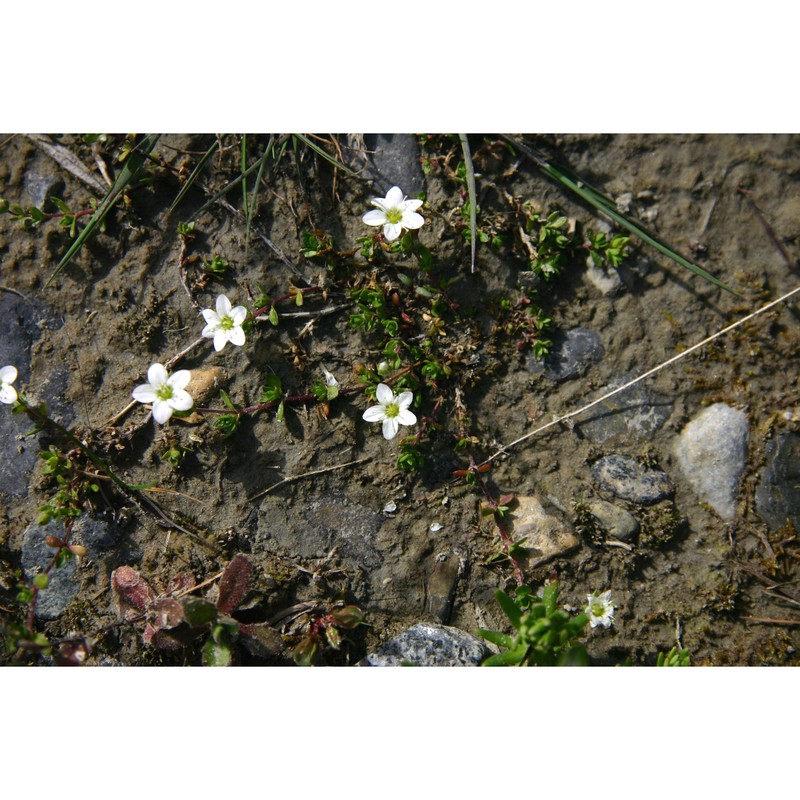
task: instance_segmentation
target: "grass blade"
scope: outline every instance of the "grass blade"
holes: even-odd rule
[[[252,191],[249,203],[246,204],[245,214],[246,216],[246,231],[245,254],[246,258],[248,252],[252,220],[255,213],[258,194],[265,166],[273,148],[274,136],[270,135],[266,148],[259,162],[259,166],[255,182]]]
[[[145,137],[129,154],[119,175],[111,188],[90,218],[88,222],[75,241],[61,260],[53,274],[49,278],[44,288],[48,287],[55,278],[89,239],[127,187],[138,173],[146,161],[146,157],[154,147],[161,135],[151,134]]]
[[[177,207],[201,173],[205,165],[219,147],[219,139],[215,141],[202,157],[191,173],[173,202],[167,212],[170,213]]]
[[[461,143],[464,156],[466,171],[466,177],[470,206],[470,232],[471,254],[471,273],[475,272],[476,251],[477,217],[477,197],[474,167],[471,156],[468,140],[466,134],[459,134],[459,138]]]
[[[699,266],[683,257],[640,223],[625,216],[619,211],[614,201],[592,187],[575,174],[563,167],[553,164],[513,137],[503,136],[512,146],[517,148],[525,155],[544,173],[608,216],[616,223],[634,234],[642,240],[677,263],[709,282],[734,295],[739,296],[737,292]]]
[[[293,136],[326,160],[335,167],[354,177],[355,173],[332,156],[308,137],[303,134],[293,134]]]

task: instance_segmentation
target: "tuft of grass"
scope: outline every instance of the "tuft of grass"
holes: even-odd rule
[[[580,197],[622,227],[633,233],[645,242],[677,263],[716,286],[738,297],[737,292],[696,264],[686,259],[670,247],[641,223],[622,214],[612,199],[603,194],[566,168],[552,163],[516,138],[502,134],[502,138],[525,155],[545,174]]]
[[[146,161],[149,154],[155,146],[161,134],[151,134],[144,137],[130,152],[119,175],[111,188],[92,215],[82,231],[59,263],[56,269],[46,283],[44,288],[48,287],[59,273],[72,259],[86,243],[139,172]]]

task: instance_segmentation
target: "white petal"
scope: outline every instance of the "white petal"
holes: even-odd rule
[[[362,220],[365,224],[373,226],[379,226],[386,223],[386,215],[384,211],[378,210],[372,210],[363,215]]]
[[[228,338],[231,343],[238,346],[242,346],[246,340],[245,334],[241,327],[237,326],[230,330],[229,333]]]
[[[218,322],[212,322],[205,326],[201,333],[201,336],[207,338],[213,338],[214,335],[219,326]]]
[[[245,321],[248,312],[246,307],[242,306],[237,306],[232,309],[230,315],[233,320],[235,325],[241,325]]]
[[[404,391],[399,394],[396,399],[396,403],[401,411],[407,409],[411,404],[413,400],[413,393],[410,391]]]
[[[387,241],[393,241],[399,238],[403,229],[401,224],[386,223],[383,228],[383,233]]]
[[[17,399],[17,393],[13,386],[8,383],[0,384],[0,402],[7,404],[13,404]]]
[[[387,207],[394,208],[398,208],[403,203],[404,199],[403,193],[399,187],[395,186],[388,191],[385,200]]]
[[[383,405],[394,401],[394,395],[389,386],[380,382],[376,388],[376,392],[375,394],[377,401]]]
[[[403,212],[414,212],[423,205],[423,201],[419,199],[409,199],[402,204],[402,208]]]
[[[14,366],[10,365],[3,367],[0,371],[0,382],[7,384],[13,383],[16,379],[18,374],[17,370]]]
[[[216,312],[220,319],[230,315],[232,305],[225,295],[220,294],[217,298],[216,303]]]
[[[167,370],[159,363],[154,363],[149,367],[147,374],[148,381],[154,390],[167,383],[168,377]]]
[[[384,408],[380,405],[370,407],[364,411],[362,417],[365,421],[372,422],[378,422],[383,421],[385,414]]]
[[[160,400],[156,400],[153,405],[152,413],[156,423],[163,424],[172,416],[173,410],[171,406],[166,401]]]
[[[415,425],[417,421],[416,415],[412,412],[406,409],[400,411],[397,417],[397,419],[400,424],[408,426]]]
[[[385,439],[390,440],[396,436],[399,430],[399,426],[397,418],[388,418],[383,420],[382,427],[382,432]]]
[[[424,218],[416,212],[404,212],[401,221],[402,226],[408,229],[419,229],[424,223]]]
[[[182,390],[188,385],[191,379],[191,371],[187,370],[178,370],[169,378],[169,385],[176,390]]]
[[[226,331],[221,329],[217,329],[214,334],[214,345],[215,351],[219,352],[223,349],[225,345],[228,340],[227,336]]]
[[[205,320],[209,325],[214,324],[219,324],[219,317],[216,312],[210,309],[203,309],[201,312]]]
[[[167,401],[172,408],[179,411],[187,411],[193,407],[194,402],[191,396],[184,389],[178,389],[173,392],[173,396]]]
[[[147,404],[152,403],[156,400],[156,395],[151,384],[142,384],[135,388],[132,393],[133,398],[138,402]]]

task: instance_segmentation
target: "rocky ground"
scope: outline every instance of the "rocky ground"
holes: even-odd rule
[[[586,135],[525,137],[547,157],[567,166],[736,292],[724,292],[633,237],[618,269],[592,261],[586,242],[613,228],[496,136],[470,136],[479,206],[475,271],[471,271],[467,187],[458,137],[394,135],[309,140],[349,169],[335,168],[305,141],[277,138],[262,171],[223,191],[266,151],[269,137],[163,136],[100,232],[46,285],[71,243],[71,216],[79,231],[122,168],[123,138],[0,136],[0,195],[9,205],[0,218],[0,364],[18,368],[16,388],[100,457],[131,490],[112,483],[76,445],[51,428],[26,438],[32,420],[0,406],[0,590],[6,663],[195,664],[224,652],[242,664],[479,663],[495,649],[474,635],[477,628],[510,631],[494,592],[559,579],[561,604],[575,614],[593,591],[613,593],[614,626],[586,629],[591,663],[649,665],[676,644],[688,650],[693,664],[793,664],[797,661],[800,438],[798,303],[788,301],[565,423],[512,443],[646,372],[798,285],[800,139],[794,136],[694,136]],[[266,404],[230,434],[213,425],[220,413],[204,412],[156,426],[143,404],[129,405],[151,362],[193,371],[189,388],[198,406],[225,411],[222,390],[238,408]],[[423,224],[405,251],[376,240],[361,216],[394,184],[411,198],[424,191]],[[372,402],[362,390],[384,379],[414,392],[416,423],[389,442],[361,415]],[[259,314],[241,347],[197,341],[204,323],[200,313],[222,293]],[[52,447],[72,461],[65,474],[71,489],[96,481],[100,490],[81,495],[78,522],[36,520],[60,487],[41,452]],[[552,275],[542,268],[546,217],[557,210],[567,236]],[[494,502],[512,494],[502,526],[520,546],[509,553],[479,484]],[[219,144],[173,211],[178,192],[216,140]],[[340,382],[338,397],[314,398],[328,371]],[[66,534],[81,555],[52,568]],[[489,459],[491,467],[471,486],[463,473]],[[48,585],[32,592],[35,576],[47,569]]]

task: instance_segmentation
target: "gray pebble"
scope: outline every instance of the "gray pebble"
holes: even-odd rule
[[[790,522],[795,530],[800,530],[800,466],[800,435],[792,432],[785,432],[768,442],[766,448],[767,460],[760,477],[756,492],[756,507],[760,516],[773,532]]]
[[[717,403],[703,410],[682,431],[675,444],[675,453],[678,465],[697,496],[711,507],[723,520],[732,521],[736,516],[736,496],[740,478],[744,469],[747,452],[748,422],[745,413],[723,403]]]
[[[546,377],[556,382],[560,382],[582,375],[591,365],[600,361],[605,353],[600,337],[596,332],[581,328],[576,328],[566,333],[560,332],[553,337],[553,345],[549,354],[542,361],[533,357],[528,358],[525,365],[528,370],[535,373],[543,371]]]
[[[408,198],[415,197],[426,188],[425,180],[420,163],[420,152],[417,138],[410,134],[366,134],[365,141],[367,148],[372,152],[364,172],[365,176],[372,180],[377,190],[384,194],[393,186],[398,186]]]
[[[673,493],[673,487],[668,476],[662,471],[646,467],[633,457],[620,455],[611,455],[600,458],[592,467],[592,474],[603,489],[618,497],[637,503],[648,505],[660,501]]]
[[[461,630],[446,626],[427,623],[420,623],[400,634],[394,639],[382,645],[359,662],[359,666],[477,666],[492,653],[483,641]]]
[[[609,536],[624,542],[633,542],[639,529],[639,525],[635,518],[626,510],[603,500],[598,499],[588,503],[588,510],[605,533]]]

